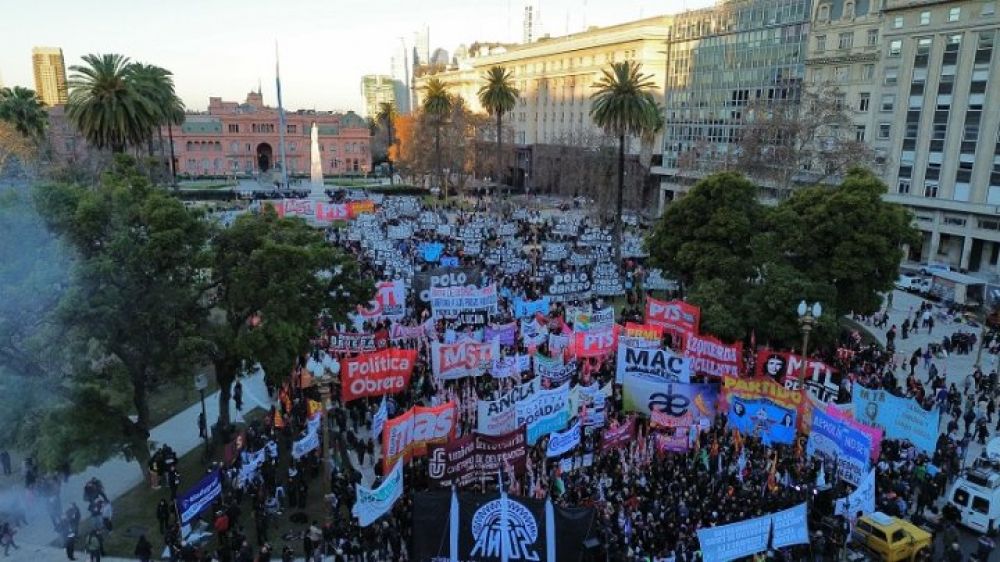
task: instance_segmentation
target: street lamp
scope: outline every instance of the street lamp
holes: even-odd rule
[[[336,380],[340,372],[340,366],[339,362],[333,362],[328,368],[324,369],[323,375],[317,377],[315,381],[318,387],[323,405],[323,410],[321,423],[323,428],[323,435],[321,449],[321,454],[325,468],[325,473],[326,485],[329,493],[333,493],[331,476],[332,472],[332,465],[329,452],[333,450],[330,441],[329,424],[330,426],[329,413],[332,406],[331,401],[332,385]]]
[[[803,333],[802,363],[800,379],[804,381],[807,375],[808,349],[809,334],[817,323],[822,314],[822,307],[820,303],[816,302],[811,305],[807,305],[806,301],[802,300],[798,305],[797,312],[800,326]]]

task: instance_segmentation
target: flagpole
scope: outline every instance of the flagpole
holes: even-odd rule
[[[509,562],[509,557],[508,540],[510,535],[509,531],[510,527],[509,522],[509,506],[506,492],[503,486],[502,470],[498,468],[498,483],[500,492],[501,510],[501,522],[500,526],[501,536],[500,540],[501,562]]]

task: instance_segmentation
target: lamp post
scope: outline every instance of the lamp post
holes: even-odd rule
[[[329,425],[330,427],[329,412],[332,406],[331,401],[332,385],[335,381],[340,370],[340,366],[338,362],[334,362],[331,367],[324,371],[323,375],[316,378],[316,383],[318,387],[323,405],[323,411],[321,423],[323,429],[321,447],[321,454],[325,468],[325,478],[326,482],[325,487],[329,493],[333,493],[332,486],[332,463],[330,459],[330,453],[332,450],[332,444],[330,440]]]
[[[802,363],[800,379],[804,381],[807,376],[808,350],[809,334],[817,323],[822,314],[822,307],[820,303],[816,302],[811,305],[807,305],[806,301],[802,299],[797,308],[798,319],[803,334]]]

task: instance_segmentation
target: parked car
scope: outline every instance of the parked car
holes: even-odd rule
[[[902,274],[894,284],[897,289],[910,292],[917,293],[923,295],[927,294],[930,290],[931,286],[931,279],[921,277],[914,275]]]
[[[921,264],[920,265],[920,271],[921,275],[930,275],[936,272],[940,272],[953,271],[950,265],[939,262],[926,262]]]
[[[859,518],[854,530],[853,539],[882,562],[912,562],[925,559],[931,553],[933,538],[932,534],[908,521],[879,512],[875,512]]]

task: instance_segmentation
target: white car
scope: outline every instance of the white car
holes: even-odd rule
[[[931,281],[928,279],[913,275],[902,274],[894,284],[896,288],[900,290],[922,294],[925,294],[930,291]]]

